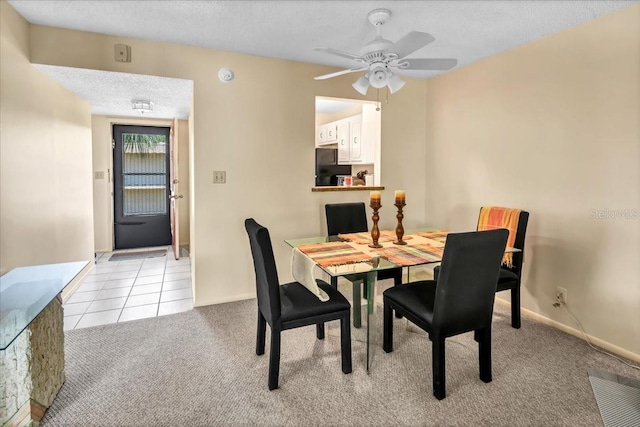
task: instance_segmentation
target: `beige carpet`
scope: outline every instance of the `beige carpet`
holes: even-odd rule
[[[407,330],[404,319],[395,319],[395,351],[389,355],[379,349],[372,372],[368,375],[364,368],[365,346],[360,342],[353,342],[354,372],[348,376],[341,373],[339,341],[334,325],[324,341],[316,340],[313,326],[283,332],[280,380],[280,389],[270,392],[267,388],[268,356],[255,356],[256,300],[250,300],[200,308],[179,314],[66,332],[66,382],[42,422],[42,426],[334,426],[465,425],[500,426],[601,426],[602,422],[586,369],[597,368],[638,379],[638,372],[589,348],[583,341],[552,328],[524,318],[521,330],[511,329],[508,309],[497,305],[493,330],[493,383],[485,384],[478,379],[477,347],[470,333],[447,340],[447,399],[438,402],[432,395],[430,343],[425,334]]]

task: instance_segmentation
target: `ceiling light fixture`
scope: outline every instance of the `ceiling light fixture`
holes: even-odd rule
[[[393,94],[399,90],[404,86],[406,82],[400,78],[397,74],[390,74],[392,75],[388,78],[388,82],[387,85],[389,89],[391,94]]]
[[[152,101],[144,100],[133,100],[132,103],[132,109],[135,111],[139,112],[140,114],[151,113],[153,112],[153,103]]]
[[[368,74],[363,75],[365,76],[360,77],[357,81],[352,84],[352,87],[358,92],[363,95],[366,95],[369,87],[369,83]]]
[[[362,95],[366,95],[369,86],[379,89],[384,88],[386,85],[392,94],[398,91],[404,86],[406,82],[400,78],[400,76],[391,72],[388,68],[383,65],[379,65],[374,67],[371,72],[361,77],[355,82],[351,86]]]
[[[369,78],[369,82],[371,86],[377,89],[383,88],[387,84],[388,78],[390,73],[387,68],[382,65],[377,65],[372,68]]]

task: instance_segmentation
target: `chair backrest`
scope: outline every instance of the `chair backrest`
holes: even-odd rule
[[[327,225],[327,234],[330,236],[341,234],[364,232],[368,231],[365,203],[358,203],[325,204],[325,208]]]
[[[266,321],[272,326],[281,319],[281,306],[279,284],[275,260],[269,233],[267,229],[256,222],[253,218],[245,219],[245,225],[249,238],[253,258],[256,282],[258,306]]]
[[[507,268],[516,274],[520,277],[522,272],[522,267],[524,259],[525,239],[529,216],[529,212],[521,210],[519,215],[514,244],[513,247],[521,250],[522,251],[513,253],[513,260],[512,267],[502,267]],[[483,207],[479,210],[482,211]]]
[[[495,295],[500,267],[508,236],[508,230],[504,229],[459,233],[452,233],[447,236],[435,296],[433,319],[433,328],[440,331],[446,337],[473,330],[480,329],[491,323]]]

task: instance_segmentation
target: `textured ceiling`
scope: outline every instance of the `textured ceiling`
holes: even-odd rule
[[[435,37],[435,41],[409,56],[430,58],[445,57],[457,58],[460,67],[631,5],[638,1],[549,0],[535,1],[254,1],[134,1],[91,1],[87,0],[53,1],[9,0],[10,4],[30,23],[122,36],[161,41],[346,68],[354,66],[354,61],[311,50],[315,47],[329,47],[358,54],[363,46],[375,37],[375,30],[367,19],[368,11],[383,7],[391,10],[392,16],[382,29],[382,36],[394,42],[412,30],[427,32]],[[405,74],[418,78],[430,78],[443,72],[438,71],[412,71]]]
[[[132,100],[148,100],[154,103],[153,112],[144,114],[144,116],[159,119],[187,119],[190,111],[193,83],[189,80],[93,70],[34,64],[39,69],[55,79],[65,87],[91,103],[93,115],[119,116],[140,116],[139,112],[133,111]]]

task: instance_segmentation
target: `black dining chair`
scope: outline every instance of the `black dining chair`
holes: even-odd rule
[[[342,371],[347,374],[352,372],[352,363],[350,325],[350,303],[341,293],[325,282],[318,280],[318,286],[329,296],[329,300],[324,302],[297,281],[280,285],[277,273],[275,260],[268,230],[256,222],[253,218],[245,219],[245,227],[249,237],[255,272],[258,308],[256,355],[264,355],[265,349],[266,323],[271,327],[271,338],[268,386],[270,390],[278,388],[280,354],[281,346],[281,331],[315,324],[317,339],[324,339],[324,322],[340,319],[341,339],[341,355]]]
[[[408,320],[427,332],[432,343],[433,393],[438,400],[444,399],[446,395],[445,384],[445,339],[466,332],[474,331],[474,336],[479,345],[479,376],[482,381],[488,382],[492,381],[491,362],[491,327],[495,292],[498,275],[508,236],[508,230],[504,229],[449,234],[446,241],[439,279],[418,281],[387,289],[383,294],[383,350],[388,353],[393,352],[393,311],[401,314]]]
[[[368,226],[365,203],[354,203],[326,204],[325,208],[327,228],[327,234],[330,236],[335,236],[339,234],[344,234],[364,232],[368,232]],[[354,319],[354,327],[361,327],[361,319],[358,301],[360,301],[361,295],[361,282],[363,285],[363,289],[365,296],[367,292],[366,283],[366,273],[342,276],[353,283]],[[402,267],[392,269],[380,270],[377,273],[377,280],[394,279],[394,286],[402,285]],[[331,276],[331,285],[337,289],[338,277]]]
[[[520,211],[513,247],[521,251],[512,253],[512,266],[502,265],[499,274],[496,292],[498,292],[510,290],[511,304],[511,319],[512,327],[519,329],[521,326],[521,282],[524,257],[525,241],[529,215],[528,211]],[[434,279],[438,281],[439,267],[434,268]]]

